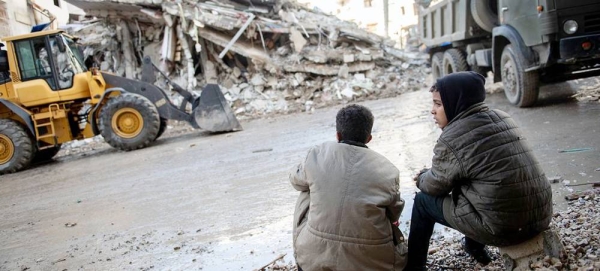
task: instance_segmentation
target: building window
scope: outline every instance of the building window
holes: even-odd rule
[[[418,10],[419,11],[418,5],[417,3],[413,3],[413,11],[415,16],[419,15],[418,14]]]
[[[367,31],[375,33],[377,30],[377,23],[370,23],[372,24],[367,24]]]
[[[403,15],[407,14],[405,12],[405,8],[403,5],[401,8],[401,14]]]
[[[60,0],[55,0],[53,1],[55,6],[60,7]]]
[[[367,7],[372,7],[372,0],[364,0],[364,6]]]

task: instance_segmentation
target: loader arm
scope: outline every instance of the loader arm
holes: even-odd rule
[[[154,72],[156,70],[160,72],[147,56],[143,61],[142,74],[142,81],[130,79],[106,73],[101,73],[103,78],[106,83],[107,90],[135,93],[147,98],[157,107],[160,117],[164,119],[171,119],[189,122],[195,129],[203,129],[212,132],[229,132],[242,130],[242,128],[223,95],[218,85],[212,84],[206,85],[198,98],[188,91],[173,82],[165,75],[161,73],[172,87],[174,91],[185,97],[179,108],[171,102],[166,92],[153,84],[156,79]],[[186,112],[186,106],[188,102],[192,105],[192,109],[191,113]],[[92,123],[93,132],[97,134],[97,128]],[[103,95],[107,96],[108,92]]]
[[[159,112],[161,118],[177,120],[190,122],[195,128],[200,128],[195,126],[191,115],[177,108],[170,100],[164,91],[154,85],[144,82],[131,79],[110,74],[102,72],[102,75],[108,87],[122,88],[124,91],[141,95],[149,99],[153,103],[155,104]]]

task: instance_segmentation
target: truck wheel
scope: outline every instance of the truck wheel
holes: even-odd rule
[[[497,0],[471,0],[470,5],[471,14],[477,25],[487,32],[491,33],[494,27],[499,25],[498,14],[498,10],[497,6],[498,4]]]
[[[461,50],[454,48],[444,51],[443,60],[443,74],[446,75],[456,72],[466,71],[469,70],[465,55]]]
[[[443,56],[444,56],[443,52],[437,52],[432,56],[431,61],[431,65],[433,77],[434,80],[438,79],[444,76],[443,69]]]
[[[165,131],[167,127],[168,121],[168,120],[164,118],[160,118],[160,125],[158,133],[155,139],[155,140],[159,138]]]
[[[523,61],[521,54],[515,51],[513,47],[509,43],[503,50],[501,57],[500,65],[501,73],[505,94],[509,102],[519,107],[527,107],[532,105],[536,102],[539,92],[539,73],[535,71],[529,72],[524,72]]]
[[[150,100],[140,95],[128,93],[124,93],[109,100],[102,110],[100,118],[101,133],[107,143],[116,148],[128,151],[143,148],[147,146],[156,139],[160,128],[160,118],[156,107]]]
[[[22,125],[14,120],[6,119],[0,119],[0,175],[8,173],[12,173],[23,169],[30,165],[32,161],[35,152],[35,148],[32,139]]]
[[[33,163],[42,162],[50,160],[60,151],[61,145],[58,145],[53,147],[41,150],[38,150],[34,156]]]

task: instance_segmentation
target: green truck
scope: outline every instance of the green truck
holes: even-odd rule
[[[419,29],[422,41],[426,46],[430,57],[433,76],[437,78],[453,72],[472,70],[486,75],[489,70],[493,72],[494,82],[503,81],[505,94],[509,102],[520,107],[533,106],[537,101],[540,85],[561,82],[600,75],[600,0],[449,0],[435,1],[419,0],[420,7],[419,22]]]

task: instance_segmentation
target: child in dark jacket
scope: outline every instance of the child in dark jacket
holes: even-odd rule
[[[552,214],[552,191],[546,177],[525,138],[516,124],[508,114],[499,110],[490,110],[485,103],[484,77],[474,72],[460,72],[448,75],[438,80],[432,88],[433,106],[431,113],[442,132],[434,149],[434,155],[431,168],[423,171],[415,178],[417,187],[422,191],[415,196],[408,242],[409,248],[407,270],[425,270],[429,243],[435,223],[456,229],[465,235],[462,247],[479,262],[485,265],[491,261],[484,245],[502,246],[513,245],[528,240],[548,228]]]

